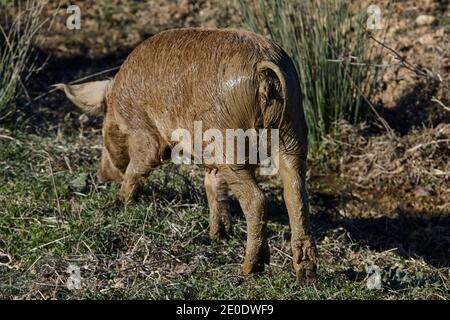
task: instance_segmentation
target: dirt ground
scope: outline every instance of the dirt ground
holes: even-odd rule
[[[290,282],[280,270],[289,268],[289,247],[286,238],[287,222],[278,179],[260,180],[261,185],[270,198],[271,240],[274,244],[274,279],[244,279],[233,264],[240,263],[245,238],[238,206],[234,204],[238,229],[236,239],[211,244],[201,232],[207,227],[204,193],[201,189],[201,170],[193,168],[174,169],[169,164],[149,180],[149,190],[145,197],[157,218],[148,218],[148,205],[143,202],[121,213],[120,217],[100,217],[102,204],[113,192],[95,184],[91,175],[95,170],[101,142],[100,119],[84,117],[60,94],[51,93],[26,106],[18,106],[25,124],[22,135],[14,136],[11,129],[1,128],[0,134],[13,137],[14,147],[1,140],[8,152],[0,158],[5,176],[0,200],[11,216],[8,235],[0,241],[0,261],[10,269],[0,277],[6,280],[16,279],[17,286],[0,285],[0,293],[9,298],[134,298],[138,297],[169,298],[380,298],[449,299],[450,293],[450,89],[450,19],[449,0],[394,1],[390,6],[384,1],[370,1],[382,7],[384,29],[374,34],[413,66],[415,71],[403,67],[394,53],[386,49],[380,58],[383,65],[375,108],[390,127],[388,131],[373,114],[373,120],[356,126],[342,122],[342,138],[327,141],[328,151],[310,158],[309,182],[314,232],[318,240],[322,286],[301,291],[286,285]],[[220,27],[243,27],[239,7],[234,0],[158,0],[146,1],[118,0],[72,1],[80,6],[82,15],[81,30],[68,30],[65,26],[67,1],[50,1],[44,13],[53,22],[37,39],[37,59],[46,64],[29,86],[29,96],[36,97],[49,90],[51,84],[72,81],[119,65],[131,50],[145,38],[168,28],[197,26]],[[36,207],[39,218],[34,218],[29,206],[21,213],[6,203],[12,197],[5,185],[16,187],[17,202],[44,201],[39,193],[59,190],[58,211],[50,206]],[[80,293],[68,292],[61,277],[69,263],[74,261],[83,266],[83,277],[91,282]],[[365,290],[366,266],[378,264],[383,270],[384,291],[377,292]],[[25,163],[29,158],[34,159],[36,179],[46,186],[34,192],[17,178],[28,175],[12,162]],[[19,249],[10,249],[20,233],[33,219],[38,219],[38,233]],[[80,235],[78,239],[65,240],[69,233],[57,231],[53,236],[43,227],[76,229]],[[28,255],[22,251],[53,247],[53,241],[61,242],[61,248]],[[89,226],[70,222],[85,211],[90,218]],[[153,227],[148,235],[141,230],[146,225],[156,224],[166,236],[164,242]],[[85,238],[82,228],[100,233],[94,243]],[[53,182],[42,177],[50,170],[58,177]],[[211,280],[208,286],[202,276],[206,269]],[[31,270],[33,281],[23,275],[23,270]],[[26,223],[18,225],[17,215],[26,217]],[[275,290],[266,294],[263,289],[269,283]],[[112,71],[93,78],[98,79],[114,75]],[[427,22],[417,18],[422,15],[433,16]],[[68,189],[62,185],[74,181],[76,186]],[[149,288],[142,279],[151,281],[153,288]],[[111,233],[97,230],[106,226]],[[83,185],[77,190],[76,179]],[[189,182],[194,176],[200,182]]]

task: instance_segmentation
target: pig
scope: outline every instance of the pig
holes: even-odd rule
[[[308,134],[303,108],[298,75],[292,60],[282,48],[267,38],[245,30],[197,28],[185,28],[164,31],[149,38],[136,47],[126,59],[113,79],[91,82],[75,85],[59,84],[55,86],[64,91],[69,100],[85,112],[103,116],[103,145],[100,167],[96,175],[100,182],[113,181],[121,184],[117,197],[122,202],[131,201],[142,187],[145,178],[159,165],[170,158],[174,144],[170,135],[179,128],[184,128],[193,134],[194,121],[202,121],[203,130],[214,128],[223,132],[227,129],[274,128],[279,129],[280,141],[277,166],[283,185],[283,193],[289,217],[294,270],[300,283],[307,283],[314,280],[316,271],[316,246],[311,232],[306,181]],[[205,166],[204,182],[210,213],[210,236],[214,238],[232,233],[232,222],[227,197],[229,187],[237,198],[244,213],[247,225],[247,240],[242,272],[248,274],[263,271],[270,258],[267,230],[266,196],[255,181],[255,164],[214,163]]]

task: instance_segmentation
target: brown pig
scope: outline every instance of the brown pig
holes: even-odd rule
[[[84,111],[104,116],[103,129],[103,149],[100,168],[97,173],[99,181],[115,181],[122,184],[118,196],[124,202],[134,196],[148,174],[165,160],[169,159],[174,143],[171,139],[173,131],[183,127],[194,135],[194,122],[201,121],[203,130],[214,129],[224,132],[228,129],[273,128],[279,129],[280,141],[277,166],[284,185],[284,197],[288,211],[292,233],[291,242],[294,268],[300,283],[314,279],[316,264],[316,248],[311,234],[305,176],[307,152],[307,129],[302,104],[298,76],[292,60],[280,47],[264,37],[247,31],[224,29],[187,28],[171,30],[160,33],[141,43],[127,58],[114,79],[74,85],[58,84],[70,100]],[[262,271],[269,260],[269,247],[267,237],[266,197],[255,181],[254,164],[214,163],[206,166],[205,186],[210,210],[210,235],[214,237],[231,232],[231,219],[226,199],[228,185],[239,201],[247,221],[247,243],[243,270],[245,274]]]

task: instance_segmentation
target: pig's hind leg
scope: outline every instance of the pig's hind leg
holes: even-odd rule
[[[204,183],[207,196],[210,213],[210,228],[209,233],[211,239],[215,239],[232,234],[232,221],[230,213],[230,208],[228,198],[228,189],[225,181],[223,178],[221,173],[216,170],[206,170]]]
[[[280,155],[280,174],[283,181],[284,189],[284,197],[288,211],[291,230],[291,244],[293,255],[293,265],[297,275],[298,281],[302,284],[309,283],[315,279],[316,263],[316,246],[312,234],[310,224],[308,201],[306,187],[306,156],[299,153],[289,153],[282,151]]]
[[[270,256],[267,234],[266,198],[264,193],[257,185],[254,175],[254,171],[249,168],[235,170],[230,167],[224,167],[219,170],[222,174],[232,191],[238,199],[245,216],[247,224],[247,240],[245,257],[242,269],[244,274],[248,274],[256,272],[260,272],[264,270],[264,264],[269,264]]]

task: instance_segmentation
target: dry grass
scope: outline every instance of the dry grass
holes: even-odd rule
[[[412,203],[416,211],[424,210],[437,214],[444,214],[450,212],[450,191],[448,187],[450,182],[450,164],[448,160],[450,156],[450,125],[443,123],[432,129],[414,130],[408,135],[390,137],[383,135],[365,138],[363,134],[364,128],[357,128],[347,125],[342,125],[345,132],[341,151],[343,155],[340,161],[339,169],[341,176],[367,188],[376,188],[403,198],[403,200]]]
[[[5,118],[13,112],[16,106],[16,99],[20,92],[24,93],[29,98],[28,93],[25,88],[24,84],[29,80],[32,75],[38,71],[38,67],[33,59],[33,43],[36,36],[46,21],[42,19],[41,14],[45,5],[44,1],[28,0],[26,1],[14,1],[1,4],[2,14],[0,17],[0,112],[0,118]]]

